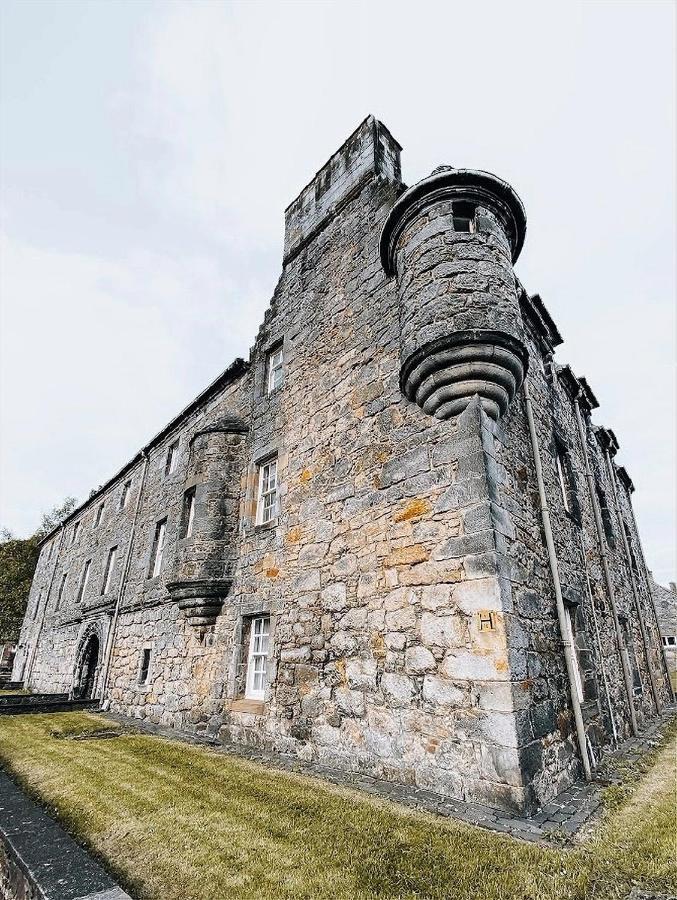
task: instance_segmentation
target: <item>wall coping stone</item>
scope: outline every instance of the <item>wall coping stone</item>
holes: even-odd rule
[[[5,772],[0,772],[0,837],[11,864],[21,871],[26,880],[40,898],[47,900],[130,900],[130,896],[121,888],[96,860],[79,845],[36,803],[27,796]]]

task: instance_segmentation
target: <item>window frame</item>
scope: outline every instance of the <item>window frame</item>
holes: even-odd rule
[[[74,546],[79,537],[81,523],[80,519],[73,524],[71,533],[70,546]]]
[[[245,685],[245,699],[252,700],[264,701],[267,688],[268,663],[270,654],[270,636],[271,620],[270,615],[257,615],[250,617],[249,644],[247,655],[247,665]],[[257,676],[261,676],[261,686],[257,687],[256,682]],[[256,630],[259,623],[261,627],[259,631]],[[258,662],[262,665],[257,668]]]
[[[164,473],[165,479],[175,473],[178,465],[178,453],[180,441],[178,438],[171,443],[167,448]]]
[[[128,503],[131,492],[132,480],[130,479],[123,484],[120,496],[119,505],[119,512],[127,508]]]
[[[181,529],[180,540],[187,540],[192,537],[194,528],[196,501],[196,485],[184,490],[181,515]]]
[[[167,522],[167,516],[156,522],[149,565],[148,578],[151,579],[157,578],[161,573],[166,540]]]
[[[565,512],[569,515],[572,515],[571,503],[569,493],[568,477],[565,469],[564,452],[558,447],[556,447],[555,460],[558,482]]]
[[[275,455],[261,461],[257,465],[257,491],[256,526],[270,526],[275,524],[279,515],[279,488],[278,465],[278,457]],[[266,477],[266,471],[270,469],[274,466],[274,486],[264,491],[264,485]],[[268,497],[272,497],[272,514],[264,518],[266,511],[266,502]]]
[[[67,571],[62,573],[62,576],[57,595],[55,606],[55,612],[59,609],[64,595],[69,573]]]
[[[115,566],[117,562],[117,558],[118,546],[116,545],[109,549],[106,561],[102,586],[101,594],[106,595],[110,590]]]
[[[92,559],[86,560],[83,569],[76,597],[76,603],[81,603],[84,599],[90,576]]]
[[[284,353],[283,344],[279,343],[267,351],[266,358],[266,393],[269,395],[280,389],[284,381]],[[279,355],[279,363],[275,361]]]
[[[101,524],[103,518],[103,514],[105,506],[105,501],[98,505],[96,510],[95,515],[93,526],[94,528],[98,528]]]
[[[566,604],[565,609],[568,634],[574,657],[574,680],[578,696],[578,700],[581,705],[585,703],[585,699],[583,677],[576,638],[576,629],[575,618],[577,610],[575,605],[570,604]]]
[[[142,687],[147,686],[150,682],[150,678],[152,662],[152,647],[142,647],[139,664],[139,669],[137,677],[137,684]]]

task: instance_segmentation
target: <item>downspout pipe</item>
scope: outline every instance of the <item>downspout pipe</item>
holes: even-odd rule
[[[32,674],[33,666],[43,628],[52,588],[58,565],[65,530],[62,524],[53,568],[42,609],[37,632],[35,639],[31,647],[30,656],[24,675],[24,684],[27,688],[30,684],[30,679]]]
[[[592,777],[591,768],[581,707],[581,698],[579,697],[575,674],[577,663],[575,659],[562,592],[548,504],[545,488],[538,441],[528,383],[525,378],[523,385],[526,414],[529,429],[539,495],[540,506],[549,564],[553,582],[559,626],[563,647],[576,730],[577,741],[586,780],[590,781]]]
[[[143,449],[141,453],[143,460],[143,469],[132,524],[119,587],[116,598],[114,610],[107,638],[103,669],[100,682],[101,686],[100,694],[102,702],[104,702],[109,674],[110,666],[121,605],[127,584],[133,546],[149,462],[147,450]]]
[[[655,709],[658,715],[661,711],[661,706],[653,670],[649,647],[649,640],[641,607],[637,583],[633,569],[629,545],[622,517],[615,476],[608,447],[604,445],[603,452],[608,474],[611,484],[618,524],[625,555],[627,568],[629,573],[634,604],[640,627],[643,647]]]
[[[601,514],[597,500],[594,478],[591,470],[584,425],[580,405],[580,390],[573,403],[578,432],[583,454],[585,473],[590,500],[593,511],[599,551],[605,585],[610,604],[628,704],[631,732],[633,737],[638,734],[638,728],[634,706],[633,684],[619,619],[614,590],[609,567]]]

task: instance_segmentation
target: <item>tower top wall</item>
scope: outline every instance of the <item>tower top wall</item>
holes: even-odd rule
[[[288,263],[330,220],[357,192],[368,179],[374,176],[399,184],[401,180],[400,154],[402,148],[384,125],[370,114],[358,127],[286,209],[283,264]]]

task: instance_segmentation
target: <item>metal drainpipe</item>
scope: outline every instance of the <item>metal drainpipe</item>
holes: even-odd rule
[[[543,526],[544,530],[549,563],[553,581],[560,632],[563,644],[565,660],[575,722],[578,745],[586,780],[591,780],[592,776],[581,706],[575,679],[575,667],[577,663],[575,659],[563,599],[549,511],[543,478],[539,447],[528,384],[525,378],[523,385],[524,397],[537,481]]]
[[[579,402],[580,393],[574,400],[574,408],[576,421],[583,454],[586,479],[595,522],[599,551],[607,593],[610,603],[628,703],[632,736],[636,736],[638,732],[634,703],[634,697],[632,681],[627,656],[627,650],[624,644],[608,562],[600,510],[598,506],[594,480],[590,465],[585,432]]]
[[[604,663],[604,657],[602,644],[591,586],[589,573],[583,540],[582,530],[580,536],[581,552],[586,581],[587,591],[597,640],[597,644],[599,655],[600,665],[611,725],[614,745],[618,745],[618,734],[615,723],[608,680]]]
[[[141,453],[144,463],[139,490],[129,540],[113,615],[107,638],[103,670],[100,683],[102,687],[100,691],[102,703],[105,702],[105,696],[115,636],[120,608],[126,587],[131,560],[132,550],[145,482],[149,461],[148,452],[144,449]]]
[[[670,678],[670,672],[665,652],[662,644],[657,614],[655,605],[653,601],[653,594],[648,576],[648,569],[641,542],[638,542],[638,547],[642,568],[643,576],[648,598],[648,605],[652,612],[655,626],[658,637],[659,644],[668,691],[668,696],[673,699],[675,695]],[[632,518],[635,534],[639,534],[633,508],[630,502],[629,507]]]
[[[635,608],[640,626],[643,647],[656,713],[660,715],[661,709],[659,697],[655,681],[650,653],[648,636],[643,617],[635,575],[633,569],[629,545],[625,531],[617,490],[615,477],[608,448],[604,447],[603,451],[608,474],[611,482],[615,508],[630,577],[631,586]]]
[[[28,688],[39,641],[44,625],[44,621],[51,591],[56,573],[60,553],[64,535],[64,528],[62,524],[61,528],[58,545],[52,573],[49,582],[35,639],[31,648],[29,661],[24,672],[24,685]]]

